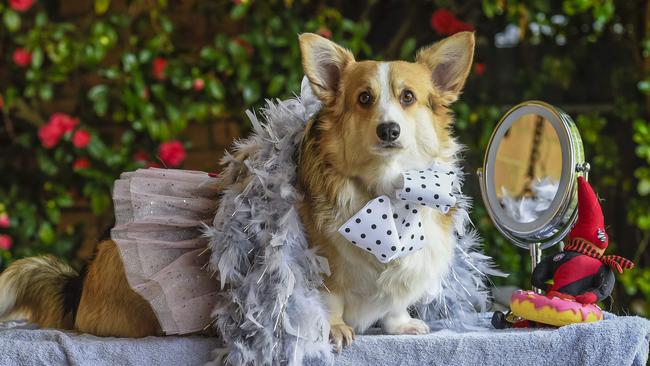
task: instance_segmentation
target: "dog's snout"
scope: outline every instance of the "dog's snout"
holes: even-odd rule
[[[377,135],[379,139],[385,142],[392,142],[398,139],[400,135],[400,127],[398,123],[392,122],[383,122],[378,125],[376,131]]]

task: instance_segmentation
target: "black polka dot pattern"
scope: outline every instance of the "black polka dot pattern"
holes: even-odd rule
[[[439,165],[426,169],[408,171],[403,173],[403,187],[394,197],[380,196],[370,201],[339,228],[339,233],[351,243],[370,255],[374,256],[383,263],[405,256],[422,249],[428,242],[425,229],[429,215],[434,214],[447,213],[456,203],[453,187],[456,176],[452,169]]]

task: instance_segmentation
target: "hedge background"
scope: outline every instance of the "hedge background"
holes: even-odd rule
[[[545,1],[494,0],[378,1],[357,2],[296,0],[244,1],[95,0],[78,2],[59,0],[0,0],[0,269],[16,258],[51,252],[78,266],[91,255],[98,238],[106,237],[113,223],[110,188],[120,172],[147,166],[164,166],[215,171],[220,157],[234,138],[245,135],[249,129],[242,112],[248,107],[261,107],[264,98],[289,96],[298,91],[302,72],[296,34],[315,31],[350,48],[360,59],[412,59],[416,49],[460,30],[476,30],[477,39],[476,63],[461,99],[454,107],[457,114],[456,131],[467,148],[468,193],[477,198],[473,219],[485,238],[486,249],[511,276],[496,283],[527,287],[528,254],[510,245],[495,231],[482,205],[474,171],[480,166],[484,148],[496,122],[509,107],[527,99],[542,99],[562,108],[576,119],[592,169],[590,179],[602,199],[613,252],[634,260],[638,267],[620,278],[609,309],[650,315],[650,257],[646,251],[650,238],[650,56],[650,6],[647,1],[581,0]]]

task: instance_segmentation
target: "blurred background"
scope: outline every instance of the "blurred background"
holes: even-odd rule
[[[484,237],[485,249],[511,277],[494,282],[528,288],[529,259],[527,252],[514,247],[496,232],[481,202],[475,173],[495,124],[506,110],[525,99],[542,99],[567,111],[578,125],[592,169],[589,179],[601,198],[610,237],[610,252],[632,259],[638,267],[619,277],[614,295],[605,307],[617,312],[650,315],[650,301],[650,171],[650,2],[626,0],[547,0],[389,1],[231,0],[225,1],[169,0],[0,0],[0,270],[17,258],[50,252],[78,266],[92,255],[96,240],[107,237],[113,222],[111,187],[121,172],[150,166],[218,171],[218,161],[234,139],[245,136],[251,128],[242,111],[263,106],[264,98],[286,98],[298,93],[302,72],[296,34],[312,31],[350,48],[361,59],[412,59],[417,48],[463,30],[475,30],[477,39],[475,63],[461,100],[453,106],[457,115],[455,131],[466,147],[467,193],[476,198],[472,219]]]

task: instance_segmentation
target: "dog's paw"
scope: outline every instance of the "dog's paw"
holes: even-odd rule
[[[331,325],[330,332],[330,340],[334,347],[337,352],[341,352],[343,346],[346,346],[351,344],[355,338],[355,333],[353,328],[343,323]]]
[[[383,327],[385,331],[390,334],[404,334],[419,335],[426,334],[430,332],[429,326],[423,321],[419,319],[410,318],[408,321],[402,323],[394,324],[387,324]]]

